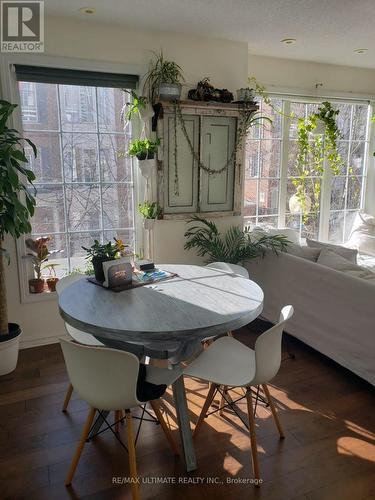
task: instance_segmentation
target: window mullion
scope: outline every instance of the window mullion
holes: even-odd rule
[[[360,208],[364,210],[367,200],[374,200],[374,183],[368,182],[370,159],[371,158],[371,162],[373,165],[373,157],[371,151],[375,150],[375,127],[371,125],[371,120],[374,113],[375,103],[372,101],[368,107],[368,110],[366,132],[363,169],[362,178],[361,201]],[[373,170],[370,174],[370,179],[373,179]],[[372,186],[372,190],[371,193],[369,188]]]
[[[351,110],[350,118],[349,133],[349,138],[346,169],[345,188],[344,195],[343,228],[343,242],[344,244],[346,229],[346,222],[347,208],[348,200],[349,178],[349,174],[350,162],[352,146],[353,122],[354,108],[352,105]]]
[[[70,248],[70,238],[68,232],[69,227],[68,214],[66,196],[66,185],[65,166],[63,152],[63,141],[62,124],[61,115],[60,92],[60,85],[56,85],[57,89],[57,95],[58,117],[58,121],[60,144],[60,158],[62,173],[62,179],[63,201],[63,205],[65,224],[65,237],[67,253],[68,272],[72,271],[71,270],[70,257],[71,253]]]
[[[283,100],[282,109],[282,145],[281,156],[280,173],[279,196],[279,205],[278,210],[279,214],[278,221],[278,227],[284,227],[286,223],[286,219],[285,215],[286,211],[287,193],[287,179],[288,165],[289,143],[290,117],[290,101],[286,100]]]
[[[96,118],[96,131],[97,143],[98,155],[99,177],[99,194],[100,212],[101,230],[102,240],[104,243],[104,221],[103,200],[103,188],[102,181],[103,183],[102,172],[102,168],[100,148],[100,139],[99,124],[98,101],[98,89],[99,88],[95,87],[95,96]]]

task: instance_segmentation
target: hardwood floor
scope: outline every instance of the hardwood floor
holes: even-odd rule
[[[285,360],[278,375],[269,386],[287,438],[280,441],[270,411],[258,404],[256,426],[262,487],[258,489],[241,481],[252,478],[249,436],[237,416],[227,409],[222,418],[216,412],[205,420],[196,441],[199,470],[192,474],[185,474],[183,460],[174,457],[160,427],[144,422],[137,448],[138,472],[145,482],[140,487],[141,499],[191,499],[340,500],[368,500],[375,497],[375,391],[368,384],[292,338],[284,336]],[[21,498],[55,500],[68,498],[111,499],[131,499],[130,485],[118,484],[129,475],[127,455],[108,431],[86,445],[71,490],[65,488],[64,480],[88,411],[87,406],[74,392],[67,413],[63,414],[61,410],[68,381],[60,348],[58,344],[21,351],[17,371],[0,379],[0,500]],[[208,389],[208,385],[186,378],[191,419],[196,421]],[[268,326],[258,321],[236,333],[237,338],[252,346],[258,333]],[[176,439],[178,439],[170,391],[166,396],[167,416]],[[164,478],[177,484],[151,484]],[[296,359],[287,359],[286,348],[296,354]],[[246,399],[238,405],[246,413]],[[219,482],[224,484],[208,484],[207,478]],[[126,427],[121,425],[121,433],[126,434]]]

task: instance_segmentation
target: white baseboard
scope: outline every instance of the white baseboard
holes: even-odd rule
[[[52,336],[37,338],[30,339],[24,338],[20,341],[20,350],[24,349],[40,346],[51,344],[58,343],[60,338],[66,338],[68,339],[69,337],[65,332],[64,334],[60,334]]]

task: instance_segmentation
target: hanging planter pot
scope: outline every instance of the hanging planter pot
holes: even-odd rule
[[[177,83],[160,83],[159,88],[159,96],[161,100],[172,101],[176,100],[180,100],[181,94],[181,88],[182,90],[181,84]]]
[[[143,226],[145,230],[150,230],[154,229],[156,219],[144,219],[143,222]]]
[[[151,158],[153,159],[138,159],[138,165],[142,175],[144,178],[149,179],[156,168],[156,162],[155,158]]]

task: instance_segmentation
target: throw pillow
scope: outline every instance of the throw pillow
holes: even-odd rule
[[[325,243],[307,238],[306,240],[308,247],[314,248],[325,249],[330,250],[340,256],[355,264],[357,263],[357,259],[358,249],[347,248],[342,246],[326,243]]]
[[[363,267],[357,265],[349,261],[345,258],[328,249],[322,249],[318,258],[317,263],[330,268],[337,270],[354,277],[360,278],[375,282],[375,274],[369,270]]]
[[[346,245],[357,249],[361,252],[372,255],[375,255],[375,217],[366,213],[362,212],[358,212],[356,216],[354,221],[349,239],[346,244]]]
[[[289,243],[286,252],[294,256],[295,256],[306,259],[311,261],[316,262],[318,258],[321,251],[319,248],[308,247],[306,246],[301,246],[294,243]]]

